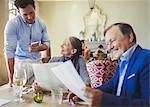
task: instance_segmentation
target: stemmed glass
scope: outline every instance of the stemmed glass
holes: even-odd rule
[[[16,98],[14,101],[19,102],[24,102],[24,100],[22,98],[23,87],[26,83],[27,79],[26,68],[24,67],[22,67],[21,64],[19,64],[20,66],[15,66],[14,69],[14,78],[13,79],[14,87],[15,91],[14,89]]]

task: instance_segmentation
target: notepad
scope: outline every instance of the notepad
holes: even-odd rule
[[[51,68],[52,68],[59,65],[63,63],[64,62],[53,62],[53,63],[37,64],[32,64],[34,75],[35,75],[35,79],[39,86],[41,86],[44,90],[51,91],[49,90],[53,89],[60,87],[63,88],[65,87],[63,83],[55,76],[51,70]]]
[[[86,86],[81,78],[77,72],[74,66],[70,60],[65,62],[64,63],[59,65],[52,68],[52,71],[59,80],[71,91],[81,99],[84,100],[89,106],[91,103],[91,99],[90,99],[85,96],[85,92],[84,90],[85,86]]]
[[[0,99],[0,106],[4,105],[10,102],[10,100],[2,99]]]

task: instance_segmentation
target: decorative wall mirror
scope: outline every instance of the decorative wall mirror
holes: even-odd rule
[[[95,0],[88,0],[89,6],[89,10],[86,14],[83,19],[84,21],[84,31],[82,32],[80,32],[82,36],[82,40],[83,38],[86,42],[86,43],[91,50],[92,51],[94,52],[101,43],[106,49],[106,45],[104,39],[104,34],[103,34],[105,27],[107,19],[106,14],[104,14],[102,10],[99,6],[95,4]]]

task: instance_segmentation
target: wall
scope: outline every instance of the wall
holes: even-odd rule
[[[48,32],[50,36],[52,47],[52,55],[58,55],[59,53],[60,48],[59,47],[62,40],[68,36],[73,35],[78,35],[80,31],[84,29],[83,22],[83,17],[87,12],[89,8],[88,7],[88,2],[86,1],[77,1],[73,0],[75,1],[51,1],[39,2],[39,14],[45,21],[48,28]],[[150,1],[148,0],[106,0],[96,1],[96,2],[103,10],[103,12],[107,14],[108,19],[107,26],[113,23],[118,22],[126,22],[131,24],[134,28],[137,35],[137,40],[139,44],[146,48],[150,49],[150,44],[149,46],[150,40],[148,34],[150,34],[149,25],[150,22],[148,17],[149,17],[148,11],[149,5],[150,4],[146,3]]]
[[[82,23],[83,17],[83,11],[86,11],[86,4],[84,7],[84,3],[86,2],[74,2],[68,1],[70,2],[57,1],[59,2],[40,2],[39,5],[39,12],[40,16],[44,19],[47,25],[49,34],[50,36],[52,47],[52,55],[57,55],[61,52],[59,52],[60,48],[59,48],[62,41],[65,38],[71,35],[78,35],[78,34],[83,28],[83,21]]]
[[[2,56],[4,56],[3,53],[3,43],[4,35],[3,37],[4,33],[4,29],[6,22],[8,19],[8,0],[1,0],[0,3],[0,8],[1,6],[0,13],[0,18],[1,16],[0,21],[0,54],[2,54]],[[4,57],[2,57],[2,60],[0,60],[1,61],[0,64],[0,80],[3,79],[1,80],[6,80],[7,79],[6,76],[7,72],[6,71],[5,61]]]
[[[150,32],[149,27],[150,20],[149,20],[148,16],[150,13],[148,11],[149,6],[148,2],[147,4],[148,0],[137,0],[117,1],[117,0],[113,2],[108,1],[102,2],[101,1],[101,5],[106,13],[107,13],[108,17],[108,21],[107,26],[113,23],[118,22],[125,22],[130,23],[133,27],[137,36],[137,41],[142,47],[150,49],[150,44],[149,46],[150,41],[149,36],[148,36]]]
[[[150,27],[150,1],[148,0],[148,9],[149,7],[148,12],[149,18],[148,16],[149,22],[148,20],[149,24],[148,22],[149,26],[148,28],[149,34],[148,36],[149,38],[150,41],[150,29],[149,31]],[[149,43],[149,45],[150,45],[150,44]]]

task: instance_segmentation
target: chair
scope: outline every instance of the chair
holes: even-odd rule
[[[92,61],[86,64],[88,73],[91,80],[91,86],[92,88],[96,88],[108,81],[110,79],[111,79],[116,69],[117,64],[116,61],[112,61],[108,59],[104,59],[102,60],[98,60]]]

